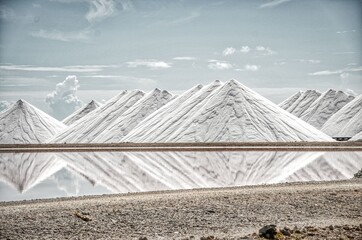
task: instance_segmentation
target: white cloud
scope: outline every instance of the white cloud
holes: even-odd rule
[[[94,22],[102,20],[110,16],[114,13],[115,9],[115,2],[112,0],[94,0],[90,2],[90,7],[89,11],[86,15],[86,19],[90,22]]]
[[[273,65],[281,65],[279,66],[284,65],[288,62],[282,61],[277,61],[273,63],[275,64]]]
[[[239,69],[234,69],[237,71],[250,71],[255,72],[261,69],[259,68],[262,67],[258,65],[246,64],[243,68]]]
[[[240,52],[245,53],[249,53],[251,49],[250,48],[249,46],[242,46],[240,50]]]
[[[341,74],[351,72],[357,72],[362,71],[362,66],[358,66],[360,67],[352,68],[347,68],[336,70],[325,70],[312,73],[307,74],[309,75],[314,76],[326,76],[330,75]]]
[[[338,34],[353,33],[357,32],[356,31],[354,28],[353,30],[349,30],[339,31],[335,32]]]
[[[200,13],[196,12],[195,12],[191,13],[191,14],[184,17],[179,18],[171,21],[168,23],[166,24],[169,25],[179,25],[188,23],[199,17],[200,17]]]
[[[260,46],[258,46],[254,49],[259,52],[263,55],[271,55],[276,54],[276,52],[268,47]]]
[[[6,6],[2,5],[0,5],[0,19],[6,20],[10,20],[14,18],[15,17],[15,13],[14,13],[13,9],[10,8]]]
[[[79,87],[78,81],[76,76],[70,74],[64,81],[57,84],[55,90],[47,95],[45,100],[53,111],[55,117],[59,119],[63,119],[72,113],[78,108],[82,106],[82,102],[77,98],[76,94]]]
[[[310,59],[299,59],[298,61],[302,63],[308,63],[317,64],[321,62],[320,60]]]
[[[224,56],[233,55],[236,51],[236,49],[232,47],[229,47],[225,49],[222,53]]]
[[[17,71],[28,71],[49,72],[71,72],[78,73],[93,72],[97,72],[101,71],[105,68],[111,68],[118,67],[115,65],[76,65],[72,66],[54,67],[40,67],[29,65],[0,65],[0,70]]]
[[[222,70],[229,69],[233,68],[232,64],[229,63],[225,61],[211,60],[210,59],[208,66],[209,69],[216,70]]]
[[[197,58],[195,57],[174,57],[173,60],[183,60],[190,61],[197,60]]]
[[[77,41],[88,42],[90,39],[91,31],[89,30],[84,30],[73,32],[64,32],[56,30],[52,30],[50,31],[42,29],[41,29],[37,31],[30,32],[30,35],[34,37],[47,39],[59,41],[68,42]]]
[[[286,3],[292,0],[268,0],[268,2],[261,5],[260,4],[260,8],[270,8],[275,7],[284,3]]]
[[[144,60],[140,59],[132,62],[127,62],[128,67],[133,68],[135,68],[141,66],[147,67],[153,70],[159,69],[163,69],[170,68],[171,66],[171,64],[163,61],[151,60]]]

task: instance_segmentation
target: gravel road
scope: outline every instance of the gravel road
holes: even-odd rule
[[[27,201],[0,203],[0,239],[7,239],[184,239],[239,239],[244,236],[255,239],[257,235],[251,235],[265,225],[274,224],[281,228],[300,229],[295,231],[303,238],[310,239],[325,239],[329,237],[362,239],[362,178],[342,181],[281,184],[211,189],[202,189],[125,194]]]

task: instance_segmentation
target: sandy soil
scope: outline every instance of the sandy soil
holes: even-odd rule
[[[326,239],[327,237],[339,239],[349,238],[362,239],[362,178],[344,181],[282,184],[226,188],[155,192],[55,199],[0,203],[0,239],[100,239],[239,239],[243,237],[253,239],[258,238],[257,234],[251,235],[266,224],[275,224],[280,228],[287,227],[294,230],[295,239]]]

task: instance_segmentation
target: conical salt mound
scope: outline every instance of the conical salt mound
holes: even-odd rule
[[[268,100],[246,87],[235,80],[232,80],[226,83],[215,86],[211,85],[202,89],[194,95],[180,107],[169,113],[169,119],[165,121],[158,117],[157,110],[152,121],[143,121],[123,139],[123,141],[134,142],[237,142],[260,141],[269,142],[278,141],[282,142],[293,141],[333,141],[333,139],[295,116],[287,112]],[[184,107],[187,107],[191,102],[195,106],[183,112]],[[162,125],[152,126],[152,123],[157,123],[162,121]],[[201,97],[203,92],[210,92],[205,96]],[[186,118],[183,117],[187,114]]]
[[[306,111],[300,115],[300,118],[318,129],[321,129],[324,123],[335,113],[348,103],[354,99],[354,97],[347,94],[342,91],[338,91],[330,89],[324,93],[310,105]]]
[[[83,107],[77,110],[69,116],[62,121],[65,125],[69,125],[68,126],[72,124],[76,121],[80,119],[86,115],[100,106],[101,106],[101,104],[94,100],[93,100]]]
[[[298,117],[299,117],[307,110],[308,110],[311,105],[317,99],[321,96],[321,92],[314,90],[307,90],[305,91],[300,91],[290,97],[283,102],[279,104],[280,107]]]
[[[362,141],[362,131],[360,132],[351,138],[349,141]]]
[[[298,92],[294,94],[279,104],[280,107],[286,110],[292,105],[293,105],[296,100],[302,95],[303,91],[298,91]]]
[[[92,141],[93,142],[101,143],[108,142],[118,142],[136,126],[140,122],[145,118],[170,101],[173,96],[172,94],[166,91],[162,91],[156,88],[156,89],[152,91],[145,95],[130,108],[120,116]]]
[[[64,129],[66,126],[60,122],[29,103],[23,100],[18,100],[13,106],[5,110],[0,113],[0,144],[11,144],[44,143],[50,138]]]
[[[211,96],[215,90],[223,84],[219,81],[215,81],[204,87],[198,85],[185,92],[165,106],[154,113],[144,120],[123,139],[122,142],[139,142],[139,139],[144,139],[140,142],[164,142],[167,137],[173,134],[174,131],[194,115],[194,113],[203,107],[203,101]]]
[[[119,94],[108,101],[105,104],[91,112],[82,118],[78,121],[71,125],[62,132],[49,141],[55,143],[90,143],[100,134],[106,129],[120,116],[130,108],[138,101],[143,97],[145,93],[139,90],[135,90],[131,91],[124,91]]]
[[[359,95],[353,100],[347,104],[337,112],[329,118],[327,122],[322,127],[321,131],[333,137],[352,137],[358,133],[362,131],[362,95]]]

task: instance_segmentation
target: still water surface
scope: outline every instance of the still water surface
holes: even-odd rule
[[[362,152],[296,152],[264,151],[260,152],[244,151],[214,151],[210,152],[76,152],[40,153],[0,153],[0,201],[5,201],[73,196],[91,195],[160,190],[235,186],[300,181],[325,181],[351,178],[362,166]]]

